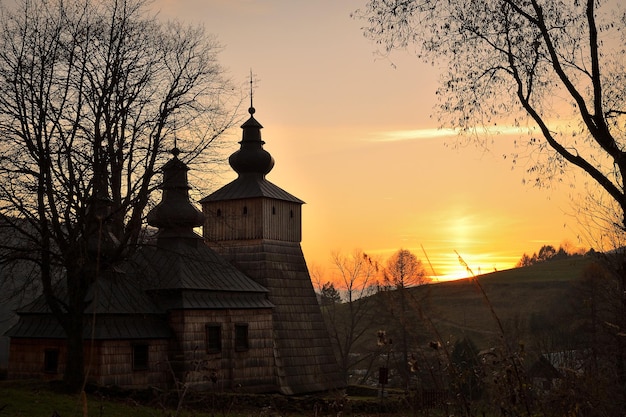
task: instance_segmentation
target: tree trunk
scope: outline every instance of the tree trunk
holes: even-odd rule
[[[87,291],[95,273],[96,267],[95,262],[87,257],[82,257],[82,261],[87,261],[85,265],[73,265],[75,269],[68,267],[67,276],[68,306],[69,310],[59,318],[66,333],[67,339],[67,351],[66,366],[64,374],[64,380],[67,389],[71,392],[79,392],[83,387],[85,377],[84,356],[84,321],[86,306],[85,300]]]
[[[84,354],[83,331],[83,324],[82,315],[79,317],[72,317],[68,318],[69,323],[66,329],[67,335],[67,351],[66,366],[64,374],[64,382],[69,392],[78,392],[82,389],[85,378],[84,371]]]

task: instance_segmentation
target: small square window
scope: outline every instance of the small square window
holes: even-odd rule
[[[149,346],[146,344],[138,344],[133,346],[133,370],[144,370],[148,369],[149,357]]]
[[[217,353],[221,352],[221,326],[218,322],[217,324],[212,323],[206,325],[206,337],[207,353]]]
[[[235,351],[244,351],[249,349],[248,330],[248,324],[235,324]]]
[[[44,373],[50,373],[55,374],[58,372],[58,368],[59,350],[57,349],[46,349],[44,353]]]

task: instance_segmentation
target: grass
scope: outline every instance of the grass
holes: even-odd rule
[[[139,404],[130,400],[120,400],[107,399],[91,394],[85,395],[86,413],[83,412],[83,401],[80,395],[72,395],[55,392],[48,383],[37,381],[0,381],[0,416],[5,417],[83,417],[87,416],[94,417],[159,417],[163,416],[196,417],[204,417],[215,416],[215,413],[202,413],[186,410],[177,414],[173,411]]]
[[[340,393],[328,393],[324,395],[308,395],[297,397],[274,394],[261,395],[244,394],[245,399],[234,393],[218,393],[219,398],[228,402],[235,400],[235,406],[211,410],[196,408],[190,408],[177,412],[171,409],[166,409],[138,404],[128,397],[106,398],[93,394],[86,394],[87,411],[83,414],[83,402],[80,395],[65,394],[55,391],[49,383],[38,381],[0,381],[0,417],[190,417],[270,417],[335,416],[343,414],[361,417],[365,417],[383,414],[392,417],[398,415],[406,415],[402,391],[389,390],[390,395],[382,402],[376,395],[378,390],[367,387],[357,387],[356,395],[350,395],[348,403],[344,402],[348,397]],[[344,412],[339,411],[344,407],[333,406],[337,402],[350,405]],[[437,412],[429,412],[430,417],[438,416]]]

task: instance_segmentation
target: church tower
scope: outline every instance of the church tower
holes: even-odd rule
[[[263,148],[264,142],[261,138],[261,125],[254,117],[255,109],[251,106],[249,110],[250,117],[241,127],[243,131],[239,149],[229,157],[229,164],[238,175],[235,180],[201,200],[205,220],[203,234],[209,245],[255,281],[269,290],[269,299],[273,305],[273,329],[277,384],[281,392],[288,395],[328,390],[343,387],[343,381],[317,301],[301,246],[301,209],[304,202],[264,178],[274,166],[274,158]]]

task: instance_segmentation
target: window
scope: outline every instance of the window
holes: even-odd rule
[[[222,209],[217,209],[216,214],[217,217],[220,217],[222,213],[221,210]]]
[[[207,353],[216,353],[221,352],[221,324],[217,323],[206,324],[206,339]]]
[[[293,218],[294,214],[293,210],[290,210],[290,218]]]
[[[243,209],[243,214],[246,215],[247,215],[248,211],[247,206],[244,206]]]
[[[138,344],[133,346],[133,370],[144,370],[148,369],[149,347],[147,344]]]
[[[235,351],[245,351],[249,349],[248,330],[248,324],[235,324]]]
[[[275,206],[272,206],[272,215],[275,215],[276,214],[276,210]]]
[[[55,374],[58,372],[58,368],[59,350],[57,349],[46,349],[44,353],[44,373],[51,373]]]

